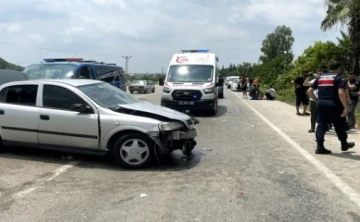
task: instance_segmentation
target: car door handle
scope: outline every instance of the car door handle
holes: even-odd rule
[[[4,115],[5,113],[5,111],[4,110],[0,110],[0,115]]]
[[[47,115],[40,115],[40,119],[43,120],[50,120],[50,117]]]

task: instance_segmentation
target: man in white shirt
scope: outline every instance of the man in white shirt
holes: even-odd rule
[[[266,91],[265,95],[267,100],[275,100],[276,96],[276,91],[271,85],[270,88]]]

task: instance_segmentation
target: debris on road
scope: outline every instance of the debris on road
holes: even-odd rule
[[[281,174],[285,173],[285,171],[280,171],[277,173]]]
[[[203,148],[204,151],[214,151],[211,149]]]
[[[240,190],[240,194],[243,194],[245,192],[241,191]]]
[[[148,195],[144,193],[142,193],[141,195],[140,193],[140,198],[144,198],[148,197]]]
[[[252,125],[252,127],[257,127],[254,125]]]

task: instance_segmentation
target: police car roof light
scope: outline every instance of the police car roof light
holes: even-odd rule
[[[207,53],[211,50],[204,49],[200,49],[202,50],[181,50],[182,53]]]
[[[46,62],[81,62],[85,59],[79,58],[57,58],[55,59],[43,59],[45,63]]]

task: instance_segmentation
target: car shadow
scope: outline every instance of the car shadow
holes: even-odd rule
[[[207,113],[205,112],[198,111],[194,111],[189,113],[190,116],[197,117],[210,118],[219,117],[223,116],[227,114],[227,107],[222,105],[218,105],[218,110],[216,115],[215,116]]]
[[[102,169],[118,171],[180,171],[192,169],[198,165],[201,161],[202,155],[207,155],[194,148],[192,155],[188,158],[179,151],[176,151],[171,154],[156,156],[153,161],[148,167],[140,169],[125,169],[118,165],[110,155],[100,156],[65,152],[59,151],[47,150],[23,147],[6,147],[2,153],[0,153],[0,158],[13,159],[14,161],[19,160],[32,161],[39,162],[62,165],[67,164],[72,161],[82,161],[75,167],[90,169]]]

